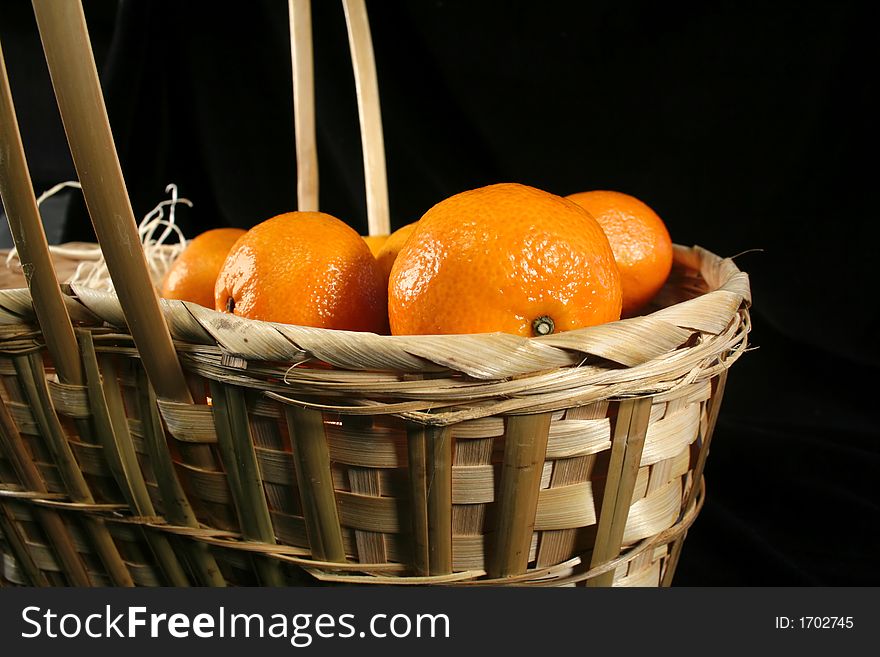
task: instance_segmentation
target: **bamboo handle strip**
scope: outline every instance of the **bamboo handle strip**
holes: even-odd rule
[[[2,48],[0,46],[0,150],[4,155],[0,159],[0,192],[13,238],[31,294],[35,311],[48,349],[62,383],[82,384],[82,369],[72,325],[61,294],[33,190],[31,179],[21,138]]]
[[[47,62],[62,119],[87,206],[111,276],[131,333],[143,358],[142,362],[159,396],[185,402],[192,401],[159,306],[158,299],[149,274],[110,128],[81,2],[77,1],[32,0]]]
[[[292,66],[294,121],[297,170],[297,209],[301,211],[317,211],[319,207],[319,184],[315,121],[314,79],[311,7],[310,0],[288,0]]]
[[[59,108],[85,199],[120,305],[150,381],[159,397],[187,403],[192,400],[150,277],[114,144],[95,64],[81,1],[55,2],[48,0],[33,0],[34,10]],[[182,446],[181,451],[187,461],[200,467],[216,469],[215,461],[209,450],[199,446]]]
[[[377,75],[368,16],[364,0],[343,0],[348,31],[358,104],[365,177],[368,227],[370,235],[386,235],[390,233],[390,220],[383,133]]]

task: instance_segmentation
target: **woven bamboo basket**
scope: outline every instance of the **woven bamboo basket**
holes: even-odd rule
[[[701,248],[676,246],[673,272],[648,315],[535,339],[501,334],[454,336],[386,336],[259,322],[219,313],[186,302],[157,300],[142,254],[125,246],[134,227],[131,213],[108,128],[109,152],[77,137],[106,122],[106,116],[80,109],[88,96],[103,110],[96,76],[87,80],[58,64],[78,59],[71,33],[87,34],[78,4],[33,2],[76,166],[116,292],[57,283],[39,223],[3,66],[3,142],[15,156],[0,169],[3,197],[29,286],[0,292],[0,582],[31,585],[256,585],[365,584],[669,586],[689,527],[706,496],[703,472],[729,369],[747,347],[749,278],[730,261]],[[363,2],[346,2],[364,134],[371,232],[387,232],[387,201],[383,198],[384,164],[377,152],[378,98]],[[315,169],[309,169],[308,106],[308,2],[291,0],[296,95],[300,209],[317,202]]]

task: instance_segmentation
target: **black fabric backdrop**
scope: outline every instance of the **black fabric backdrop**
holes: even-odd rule
[[[632,193],[656,208],[678,243],[703,245],[722,255],[742,254],[736,262],[750,273],[754,293],[752,350],[734,366],[707,469],[709,498],[687,541],[675,583],[682,585],[876,585],[880,582],[879,431],[874,390],[879,375],[877,290],[876,115],[876,14],[870,2],[651,2],[643,0],[568,2],[372,1],[368,3],[379,75],[393,227],[409,223],[445,196],[491,182],[517,181],[562,194],[605,187]],[[85,2],[112,124],[136,216],[144,216],[173,181],[196,206],[179,217],[187,236],[222,224],[246,227],[295,207],[295,172],[287,13],[285,0],[209,3],[136,0]],[[341,4],[328,0],[313,3],[321,208],[366,232],[363,178],[354,89]],[[0,8],[0,30],[37,191],[74,177],[29,5],[17,0]],[[73,199],[63,223],[63,240],[93,239],[82,204]]]

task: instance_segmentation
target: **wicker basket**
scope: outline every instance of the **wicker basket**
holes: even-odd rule
[[[669,582],[685,531],[697,513],[703,495],[702,474],[728,368],[745,349],[748,326],[746,276],[731,263],[700,249],[676,248],[676,269],[662,297],[677,302],[647,316],[544,338],[523,339],[505,335],[391,337],[270,324],[231,317],[182,302],[163,304],[196,403],[190,405],[155,399],[114,295],[83,289],[66,297],[77,331],[87,382],[82,387],[59,383],[47,361],[27,290],[0,291],[0,352],[2,449],[0,498],[8,579],[21,582],[61,584],[72,580],[62,549],[81,562],[92,584],[220,584],[288,583],[302,570],[323,581],[390,583],[475,583],[560,584],[583,581],[643,586]]]
[[[48,291],[0,290],[0,544],[5,582],[36,585],[280,585],[330,583],[369,584],[669,586],[687,529],[699,512],[705,492],[702,474],[729,367],[747,348],[749,280],[734,264],[703,249],[676,247],[674,271],[650,315],[531,340],[503,334],[460,336],[383,336],[249,321],[182,302],[160,303],[186,383],[187,400],[159,394],[155,357],[144,349],[142,319],[126,309],[124,296],[64,285],[59,301],[75,329],[73,348],[83,376],[73,384],[58,360],[71,354],[57,347],[58,326],[40,310]],[[101,239],[106,254],[117,248]]]

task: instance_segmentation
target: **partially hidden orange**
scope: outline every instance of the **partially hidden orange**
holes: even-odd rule
[[[411,223],[403,226],[392,233],[376,255],[378,261],[381,269],[387,281],[396,258],[417,224]]]
[[[598,190],[574,194],[566,197],[583,207],[596,219],[608,238],[621,274],[623,293],[623,303],[622,316],[627,317],[637,314],[657,293],[666,281],[671,271],[673,256],[672,240],[664,222],[648,205],[633,196],[616,191]]]
[[[378,264],[361,236],[344,222],[328,214],[317,212],[291,212],[271,218],[253,227],[232,248],[217,278],[214,297],[216,309],[248,318],[296,325],[360,331],[387,332],[386,291]]]
[[[377,257],[382,247],[389,237],[389,235],[371,235],[369,236],[362,236],[363,239],[367,244],[374,256]]]
[[[237,228],[219,228],[206,231],[193,238],[166,273],[161,284],[160,294],[163,298],[190,301],[209,308],[214,308],[214,285],[220,269],[229,251],[234,244],[247,231]]]
[[[504,332],[525,336],[541,335],[580,328],[619,319],[621,307],[621,280],[607,239],[596,221],[576,203],[535,188],[513,183],[501,183],[461,193],[436,204],[419,221],[394,262],[389,281],[389,315],[392,334],[434,334]]]

